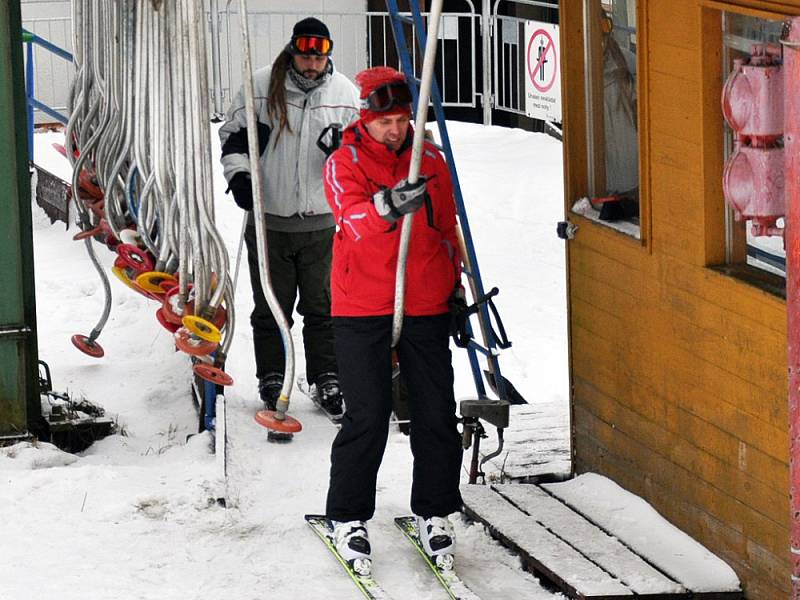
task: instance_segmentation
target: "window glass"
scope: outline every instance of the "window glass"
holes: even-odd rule
[[[585,36],[587,144],[590,201],[572,209],[603,221],[633,224],[624,231],[638,236],[639,210],[639,185],[638,156],[636,0],[584,0]]]

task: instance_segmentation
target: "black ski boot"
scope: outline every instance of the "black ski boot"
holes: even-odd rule
[[[339,419],[343,414],[343,400],[339,385],[337,373],[328,372],[330,373],[324,373],[317,377],[315,385],[317,397],[320,407],[329,414],[332,419]]]
[[[269,373],[259,378],[258,388],[260,397],[264,403],[267,410],[276,411],[277,403],[283,384],[283,374],[277,373]]]

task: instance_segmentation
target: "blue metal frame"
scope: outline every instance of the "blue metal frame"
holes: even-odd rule
[[[33,161],[34,110],[40,110],[65,125],[69,122],[67,117],[36,99],[34,85],[35,77],[33,45],[37,44],[52,53],[72,63],[74,55],[30,31],[23,29],[23,41],[26,45],[26,54],[25,83],[27,107],[29,161]]]
[[[442,140],[442,147],[451,176],[459,219],[472,272],[464,271],[466,275],[472,279],[478,298],[485,294],[476,255],[448,133],[438,84],[434,76],[430,95]],[[425,48],[427,38],[418,0],[409,0],[413,20],[400,15],[396,0],[387,0],[396,46],[407,80],[415,85],[410,85],[415,108],[418,102],[418,80],[414,74],[413,67],[402,26],[403,22],[413,24],[420,47]],[[497,344],[492,330],[489,312],[486,303],[479,306],[481,319],[486,325],[485,330],[487,347],[482,346],[473,340],[467,349],[477,393],[480,398],[486,398],[486,393],[483,379],[476,353],[480,351],[491,365],[495,376],[495,383],[500,399],[507,399],[508,394],[496,354]]]

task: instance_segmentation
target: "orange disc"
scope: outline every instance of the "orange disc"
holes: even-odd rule
[[[180,327],[175,333],[175,343],[178,349],[193,356],[205,356],[210,354],[217,349],[218,343],[209,342],[201,339],[193,335],[184,327]]]
[[[255,418],[256,422],[269,430],[282,433],[295,433],[302,430],[302,426],[300,422],[288,415],[284,415],[285,418],[281,419],[276,418],[277,411],[261,410],[256,413]]]
[[[216,384],[224,386],[231,386],[234,382],[231,376],[220,369],[211,365],[203,363],[198,363],[193,366],[193,371],[198,377]]]

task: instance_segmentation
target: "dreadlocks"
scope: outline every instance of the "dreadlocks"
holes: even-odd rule
[[[268,91],[268,114],[273,121],[278,123],[278,131],[274,138],[276,143],[284,129],[292,133],[291,127],[288,121],[287,111],[285,82],[288,71],[291,68],[292,56],[284,49],[275,60],[272,67]]]

